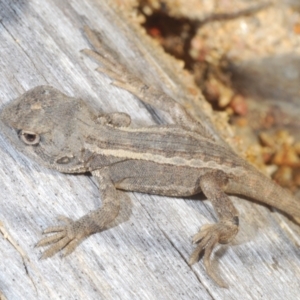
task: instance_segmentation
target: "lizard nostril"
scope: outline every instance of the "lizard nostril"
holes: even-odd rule
[[[239,226],[239,218],[240,217],[236,216],[234,217],[233,218],[233,223],[237,226]]]
[[[69,157],[63,157],[59,159],[56,161],[56,163],[61,164],[66,164],[70,162],[71,160],[71,158]]]

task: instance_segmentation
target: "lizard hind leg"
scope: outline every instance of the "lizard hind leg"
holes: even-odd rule
[[[200,185],[203,192],[213,204],[219,218],[219,222],[215,224],[205,224],[193,238],[193,242],[198,244],[195,249],[190,258],[189,263],[191,265],[198,261],[202,253],[204,253],[204,264],[208,275],[221,287],[228,287],[226,283],[217,275],[211,263],[211,255],[217,244],[225,244],[230,242],[236,235],[238,231],[238,215],[236,210],[228,196],[223,191],[226,186],[227,180],[227,175],[220,171],[212,171],[207,173],[200,178]]]

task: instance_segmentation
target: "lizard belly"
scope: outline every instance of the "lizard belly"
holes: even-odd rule
[[[158,164],[153,162],[138,160],[129,160],[110,166],[111,177],[117,189],[147,193],[152,194],[156,194],[170,196],[188,196],[196,194],[201,191],[199,184],[199,177],[206,171],[193,168],[176,166],[164,164]]]

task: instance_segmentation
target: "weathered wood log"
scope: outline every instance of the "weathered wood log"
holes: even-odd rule
[[[101,204],[95,182],[88,176],[65,175],[42,168],[19,153],[0,135],[0,210],[1,230],[0,290],[6,299],[259,299],[298,299],[300,291],[300,278],[299,233],[299,227],[280,214],[260,205],[234,198],[234,202],[241,215],[240,231],[232,246],[220,246],[215,254],[222,277],[231,286],[227,290],[216,286],[206,274],[202,262],[190,267],[187,262],[193,248],[191,238],[203,224],[217,220],[210,204],[200,196],[193,199],[176,199],[136,193],[130,193],[131,203],[124,203],[117,226],[88,238],[68,257],[62,258],[58,255],[48,260],[38,260],[42,250],[33,246],[41,238],[42,229],[55,224],[58,214],[78,218]],[[66,2],[51,0],[41,2],[36,0],[20,1],[3,0],[0,4],[1,18],[0,26],[1,42],[0,46],[1,78],[0,83],[1,105],[13,99],[25,91],[38,85],[49,84],[70,95],[83,98],[105,112],[124,111],[134,118],[134,126],[152,124],[156,121],[171,120],[164,114],[158,114],[142,104],[127,92],[111,86],[108,78],[94,71],[96,64],[79,51],[90,46],[81,29],[86,24],[105,33],[116,50],[124,56],[124,61],[151,83],[158,84],[189,108],[200,109],[196,113],[217,134],[210,120],[214,120],[214,115],[194,86],[192,98],[188,76],[178,76],[182,71],[174,72],[180,67],[171,58],[167,59],[154,45],[141,38],[142,33],[129,26],[113,7],[113,1],[75,0]]]

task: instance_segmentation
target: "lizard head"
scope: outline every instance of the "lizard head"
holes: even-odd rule
[[[0,113],[0,120],[4,126],[2,127],[13,146],[30,158],[49,168],[56,169],[62,172],[82,172],[86,171],[84,167],[83,150],[83,131],[79,128],[84,122],[86,127],[90,121],[85,120],[93,120],[94,116],[92,112],[82,100],[67,96],[50,86],[38,86],[25,93],[4,107]]]

